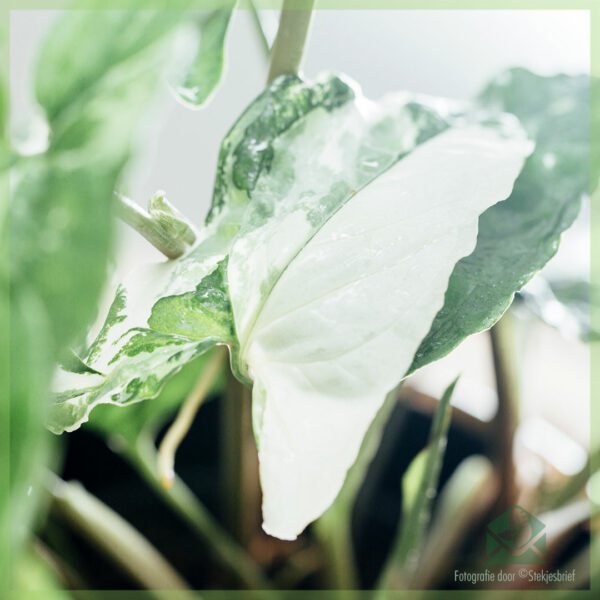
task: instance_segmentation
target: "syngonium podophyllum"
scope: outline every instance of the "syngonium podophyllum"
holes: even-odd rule
[[[291,540],[331,504],[358,452],[364,434],[386,395],[407,373],[445,354],[470,334],[486,328],[501,316],[515,293],[555,252],[560,234],[574,218],[588,175],[572,155],[586,151],[587,124],[572,115],[585,113],[585,80],[564,91],[574,99],[568,110],[557,111],[562,82],[516,70],[490,85],[480,102],[467,106],[404,94],[391,94],[377,103],[367,100],[348,79],[328,75],[313,83],[292,76],[277,79],[249,107],[227,135],[221,148],[212,206],[197,245],[181,259],[140,269],[119,287],[105,323],[80,357],[83,368],[57,374],[59,390],[49,428],[58,433],[79,427],[98,403],[126,404],[155,396],[166,379],[185,363],[219,342],[230,346],[234,374],[253,387],[253,422],[259,455],[265,531]],[[510,97],[515,83],[545,90],[551,100],[536,113],[535,122],[523,115],[524,130],[515,116],[502,114],[502,100]],[[572,119],[572,153],[561,157],[557,140],[543,133],[544,120]],[[559,194],[546,190],[555,168],[572,181]],[[542,138],[542,157],[535,152],[528,135]]]

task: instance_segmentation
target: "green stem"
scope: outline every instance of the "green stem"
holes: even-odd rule
[[[145,211],[135,203],[128,198],[120,194],[115,194],[117,201],[116,209],[118,217],[129,225],[144,237],[148,241],[162,253],[170,259],[174,259],[183,255],[186,249],[186,245],[183,240],[174,238],[168,233]]]
[[[132,577],[136,581],[147,590],[188,590],[189,586],[174,570],[153,545],[130,524],[110,508],[90,493],[79,483],[66,482],[51,473],[48,489],[52,499],[52,510],[78,530]]]
[[[245,552],[221,527],[194,495],[182,480],[175,475],[173,486],[167,490],[162,486],[160,476],[156,470],[157,454],[150,436],[142,434],[138,440],[136,448],[126,450],[126,455],[128,459],[144,479],[167,504],[189,524],[192,528],[210,547],[215,556],[234,573],[248,588],[261,590],[271,588],[270,582],[264,577],[257,564],[253,562]]]
[[[281,75],[298,73],[310,24],[314,0],[284,0],[277,35],[271,53],[271,59],[268,77],[269,83]]]

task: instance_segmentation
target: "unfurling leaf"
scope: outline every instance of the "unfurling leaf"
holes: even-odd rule
[[[148,212],[150,216],[168,235],[176,240],[180,240],[189,245],[193,245],[196,240],[196,234],[192,225],[183,214],[172,205],[168,200],[164,192],[160,191],[154,194],[148,202]]]

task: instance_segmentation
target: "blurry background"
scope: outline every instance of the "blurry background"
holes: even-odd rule
[[[523,66],[542,74],[589,73],[589,13],[585,11],[337,11],[316,10],[303,68],[309,78],[324,70],[343,71],[360,83],[366,95],[373,98],[398,89],[464,99],[474,96],[488,80],[507,67]],[[589,443],[589,346],[581,339],[590,335],[586,314],[586,284],[589,280],[589,204],[585,204],[577,224],[565,234],[559,253],[532,282],[512,310],[514,363],[518,364],[520,426],[514,442],[519,476],[532,487],[549,468],[561,475],[574,475],[585,465]],[[165,87],[156,99],[155,107],[145,120],[136,161],[130,165],[126,193],[142,205],[158,189],[164,189],[172,203],[199,225],[209,206],[219,143],[235,119],[264,86],[269,61],[250,11],[236,11],[228,36],[226,76],[214,99],[206,108],[194,112],[179,104]],[[422,399],[425,414],[431,411],[426,398],[439,398],[449,381],[462,374],[452,401],[472,423],[491,421],[496,413],[497,397],[489,337],[486,333],[473,336],[451,355],[414,375],[403,393]],[[12,11],[10,25],[12,129],[17,140],[30,125],[35,105],[30,87],[32,67],[38,45],[57,13],[52,11]],[[115,277],[143,262],[162,259],[157,251],[131,230],[120,228]],[[583,282],[569,312],[558,299],[551,282]],[[189,462],[195,461],[194,472],[209,468],[214,459],[207,444],[200,460],[197,446],[189,448]],[[429,422],[423,421],[412,442],[415,454],[425,439]],[[262,17],[267,32],[276,30],[278,13],[266,10]],[[66,464],[79,478],[76,461]],[[476,438],[466,453],[478,452]],[[454,457],[450,451],[447,460],[458,462],[465,454]],[[368,564],[363,576],[369,584]],[[207,432],[196,432],[202,440]]]

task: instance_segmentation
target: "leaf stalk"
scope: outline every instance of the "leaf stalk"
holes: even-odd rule
[[[271,82],[279,76],[289,74],[298,74],[310,25],[314,0],[284,0],[278,30],[271,53],[271,58],[267,83]]]
[[[176,451],[189,430],[198,411],[214,384],[220,372],[226,355],[225,347],[218,347],[214,353],[191,392],[180,409],[175,419],[169,428],[160,445],[157,456],[161,482],[165,489],[170,489],[174,483],[175,477],[174,467]]]

